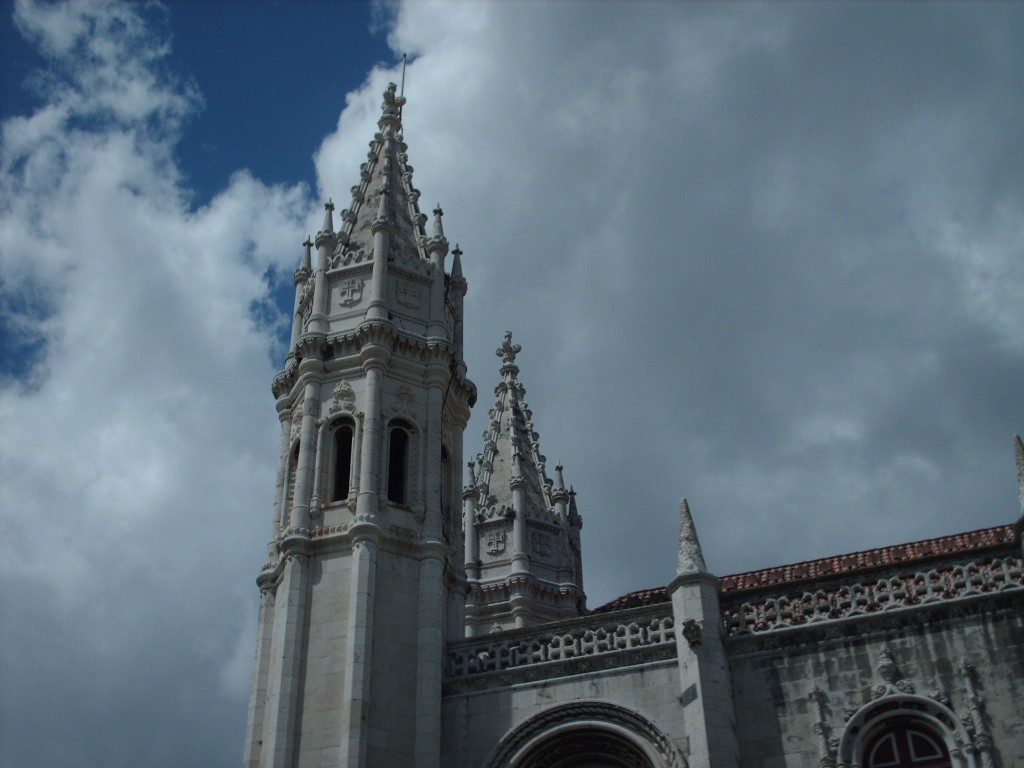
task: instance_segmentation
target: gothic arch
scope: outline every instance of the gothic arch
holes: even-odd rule
[[[554,706],[539,713],[506,734],[485,764],[489,768],[566,768],[585,765],[577,759],[582,744],[601,750],[601,758],[595,757],[591,764],[599,767],[627,766],[639,768],[687,768],[686,762],[670,740],[656,725],[635,711],[609,702],[593,701],[580,701]]]
[[[852,715],[844,727],[839,742],[837,768],[860,768],[862,755],[869,740],[889,723],[903,718],[919,722],[940,738],[949,754],[953,768],[979,768],[973,749],[963,747],[972,743],[958,717],[945,705],[934,699],[913,694],[888,695],[864,705]]]

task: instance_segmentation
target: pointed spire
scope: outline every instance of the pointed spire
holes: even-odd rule
[[[563,466],[559,462],[556,466],[554,490],[559,491],[564,491],[565,489],[563,474]]]
[[[582,527],[581,517],[578,511],[576,499],[576,493],[573,486],[570,485],[569,494],[569,507],[568,518],[573,525],[577,527]]]
[[[334,205],[330,198],[324,206],[325,210],[323,223],[321,228],[316,235],[315,245],[318,249],[326,243],[333,243],[334,237],[333,217]]]
[[[306,239],[302,244],[304,247],[304,252],[300,262],[299,272],[309,273],[312,268],[312,261],[311,252],[313,245],[312,238],[308,235]]]
[[[333,218],[332,214],[335,208],[333,202],[330,198],[325,205],[325,214],[321,232],[333,234],[334,230],[333,223]]]
[[[706,567],[688,503],[684,497],[681,502],[679,515],[680,519],[679,546],[677,573],[679,575],[694,573],[706,573]]]
[[[462,252],[457,243],[452,253],[453,257],[450,276],[453,283],[458,283],[462,285],[466,283],[463,273],[461,259]]]
[[[440,206],[440,203],[433,211],[434,216],[433,233],[433,238],[439,240],[444,240],[444,235],[442,221],[443,211]]]

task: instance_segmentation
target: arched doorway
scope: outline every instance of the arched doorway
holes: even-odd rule
[[[687,768],[687,763],[671,739],[652,722],[636,711],[610,702],[581,700],[558,705],[537,713],[505,734],[484,765],[488,768]]]
[[[652,764],[637,746],[620,735],[601,728],[583,728],[558,734],[537,745],[526,754],[518,764],[517,768],[652,768]]]

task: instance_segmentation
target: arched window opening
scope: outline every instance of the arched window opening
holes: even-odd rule
[[[951,768],[950,756],[942,740],[930,727],[919,721],[911,718],[896,718],[884,723],[882,729],[867,741],[862,762],[865,768]]]
[[[440,506],[442,513],[442,518],[446,523],[451,519],[452,489],[451,469],[448,450],[442,444],[441,453],[441,471]]]
[[[410,428],[402,422],[395,422],[389,432],[389,453],[387,491],[388,499],[395,503],[408,504],[408,483]]]
[[[289,456],[287,474],[287,487],[284,508],[282,512],[280,523],[280,527],[285,527],[289,518],[289,514],[294,502],[294,498],[296,482],[297,470],[300,447],[300,443],[297,440]]]
[[[334,429],[333,446],[333,464],[331,493],[330,497],[331,501],[341,501],[348,498],[351,484],[353,438],[354,432],[352,424],[343,422]]]

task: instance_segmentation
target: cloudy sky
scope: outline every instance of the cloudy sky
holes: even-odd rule
[[[0,610],[0,766],[234,766],[240,759],[255,629],[256,585],[269,527],[278,438],[270,381],[282,358],[292,271],[329,195],[345,205],[379,113],[380,95],[407,51],[405,134],[426,205],[443,204],[447,235],[462,245],[468,281],[466,360],[481,393],[465,452],[476,453],[499,363],[494,351],[507,328],[522,345],[521,376],[547,458],[564,463],[584,517],[585,578],[591,607],[626,591],[666,583],[673,574],[678,500],[688,496],[711,571],[723,574],[1010,522],[1018,516],[1011,438],[1024,424],[1024,4],[500,3],[467,2],[376,7],[341,3],[0,4]]]

